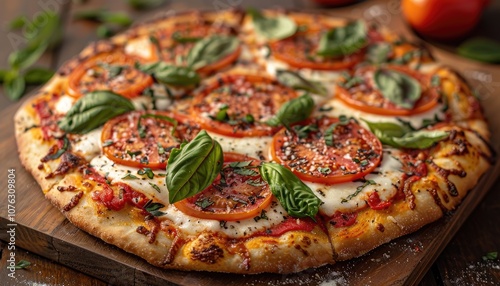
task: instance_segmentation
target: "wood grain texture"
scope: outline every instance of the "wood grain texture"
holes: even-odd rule
[[[483,253],[500,249],[499,240],[490,239],[498,236],[499,228],[494,221],[483,218],[498,216],[498,205],[491,208],[491,200],[499,201],[500,181],[496,185],[497,192],[490,192],[488,199],[484,204],[488,206],[486,213],[466,225],[466,231],[461,233],[446,250],[432,270],[427,272],[432,263],[481,199],[489,187],[498,177],[500,170],[498,163],[495,170],[490,171],[473,194],[469,196],[456,213],[417,232],[399,239],[373,251],[367,255],[351,261],[291,275],[264,275],[246,276],[174,271],[166,271],[150,266],[138,257],[128,254],[79,230],[65,220],[63,216],[44,199],[38,187],[29,174],[19,165],[12,128],[12,116],[19,104],[6,106],[0,101],[4,120],[0,124],[0,159],[2,176],[10,168],[16,168],[17,183],[19,200],[16,205],[20,224],[17,229],[18,245],[79,271],[67,270],[62,271],[60,264],[42,261],[44,268],[31,269],[46,274],[28,276],[32,282],[49,283],[63,283],[67,285],[105,285],[98,280],[86,277],[79,272],[85,273],[114,284],[123,285],[168,285],[172,283],[186,285],[221,285],[225,284],[256,285],[316,285],[325,280],[349,285],[392,285],[415,284],[422,278],[422,285],[434,285],[437,276],[447,285],[477,285],[479,280],[498,285],[499,274],[498,263],[475,264]],[[488,73],[493,83],[500,82],[500,72],[497,67],[487,66],[463,59],[442,48],[432,48],[438,59],[455,67],[471,80],[471,84],[482,91],[484,105],[493,130],[500,131],[500,116],[496,114],[500,107],[500,100],[495,95],[500,94],[498,86],[474,79],[478,72]],[[57,67],[77,53],[90,41],[95,40],[95,24],[72,21],[72,15],[78,10],[97,7],[101,2],[114,10],[129,9],[120,1],[90,1],[84,6],[69,4],[65,21],[65,40],[55,60]],[[334,11],[339,16],[359,17],[374,6],[389,12],[387,1],[367,1]],[[227,3],[240,1],[168,1],[165,9],[177,10],[215,8],[214,3]],[[385,24],[414,39],[398,14],[391,14],[390,21]],[[316,7],[306,0],[279,2],[280,7],[291,8]],[[278,6],[278,1],[242,1],[243,6],[267,7],[274,8]],[[1,204],[0,239],[5,240],[5,204]],[[19,1],[19,10],[8,10],[10,15],[18,15],[20,11],[24,11],[27,1]],[[133,14],[136,19],[148,18],[159,11]],[[500,149],[500,132],[496,132],[493,138],[496,150]],[[471,265],[481,271],[480,278],[470,269]],[[5,182],[0,179],[0,190],[5,190]],[[1,267],[0,277],[5,277],[5,268]],[[485,234],[483,239],[478,234],[486,230],[491,231]],[[77,273],[82,280],[69,278]],[[472,236],[477,243],[471,244]],[[34,256],[30,260],[35,261],[38,257]]]

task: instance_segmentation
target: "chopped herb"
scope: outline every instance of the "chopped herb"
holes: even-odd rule
[[[345,203],[357,196],[366,186],[370,185],[374,185],[376,184],[375,181],[371,180],[366,180],[363,184],[363,185],[357,187],[355,192],[349,195],[347,198],[343,198],[341,201],[341,203]]]
[[[238,203],[240,203],[244,205],[247,205],[248,203],[248,202],[236,197],[231,197],[230,199]]]
[[[439,87],[441,82],[440,77],[437,75],[433,75],[431,78],[431,86],[435,87]]]
[[[244,122],[250,124],[254,123],[255,119],[254,118],[251,114],[247,114],[243,119]]]
[[[172,34],[172,39],[177,42],[180,43],[191,43],[196,42],[202,39],[201,37],[192,37],[184,36],[178,31],[177,31]]]
[[[69,148],[70,143],[68,138],[65,135],[63,138],[63,146],[55,153],[47,157],[46,159],[50,160],[54,160],[62,156]]]
[[[326,175],[330,174],[332,172],[330,168],[328,167],[318,167],[317,169],[321,174]]]
[[[327,112],[333,110],[333,107],[329,106],[321,106],[319,109],[320,112]]]
[[[143,206],[144,210],[148,211],[151,215],[155,216],[155,217],[164,215],[166,213],[158,210],[166,206],[160,203],[153,203],[152,200],[150,200]]]
[[[158,193],[161,193],[161,190],[159,186],[153,183],[149,182],[149,185],[155,189]]]
[[[150,179],[153,179],[154,178],[154,174],[152,170],[149,168],[143,168],[139,170],[138,169],[137,174],[142,176],[145,175]]]
[[[303,139],[308,137],[310,132],[318,131],[318,129],[317,125],[313,124],[309,124],[311,125],[300,126],[302,125],[297,125],[293,126],[293,129],[292,129],[299,138]]]
[[[267,220],[268,220],[268,218],[266,214],[267,212],[264,210],[262,210],[260,215],[255,217],[254,218],[255,222],[257,222],[262,219]]]
[[[132,174],[128,173],[128,174],[121,178],[122,179],[139,179],[138,177]]]
[[[140,163],[145,164],[147,164],[145,165],[149,164],[149,161],[147,156],[145,156],[140,159]]]
[[[158,150],[158,154],[161,155],[165,154],[165,150],[159,142],[157,144]]]
[[[142,154],[142,151],[138,150],[140,151],[134,151],[134,152],[127,150],[127,154],[131,157],[134,157],[139,155]]]
[[[200,200],[197,200],[194,204],[202,209],[205,209],[214,204],[214,202],[210,200],[211,199],[206,197]]]
[[[484,261],[488,261],[489,259],[489,261],[496,260],[498,257],[498,252],[494,251],[496,252],[490,252],[485,254],[487,255],[482,256],[482,260]]]
[[[253,161],[239,161],[235,162],[232,162],[228,164],[228,167],[235,168],[241,168],[250,166]]]
[[[16,269],[23,269],[31,265],[31,262],[25,260],[21,260],[13,267]]]
[[[340,126],[344,126],[348,124],[349,123],[349,119],[345,115],[341,115],[340,117],[339,115],[339,121],[330,125],[327,130],[326,129],[324,134],[325,144],[330,147],[333,146],[333,133],[337,126],[342,125]]]
[[[244,182],[247,183],[249,185],[256,187],[261,187],[266,185],[266,183],[259,178],[260,179],[254,179],[256,180],[250,179]]]
[[[259,173],[254,170],[246,168],[236,168],[232,171],[234,171],[234,173],[244,176],[255,176],[259,174]]]
[[[114,144],[113,140],[109,139],[111,140],[108,140],[104,141],[102,145],[103,147],[107,147],[112,145]]]

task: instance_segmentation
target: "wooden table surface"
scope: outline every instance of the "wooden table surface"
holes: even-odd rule
[[[480,258],[488,252],[500,251],[500,181],[497,177],[497,182],[484,199],[461,228],[422,280],[420,285],[500,285],[500,260],[485,262]],[[0,0],[0,23],[2,30],[0,34],[0,69],[7,67],[7,55],[15,48],[10,40],[9,31],[4,28],[15,16],[24,15],[31,21],[41,10],[48,9],[58,12],[63,19],[64,37],[61,46],[41,58],[36,65],[55,69],[68,59],[77,53],[90,42],[97,38],[95,31],[97,24],[73,20],[73,16],[77,11],[100,7],[104,7],[116,11],[126,11],[135,19],[140,21],[158,13],[159,9],[146,11],[134,11],[123,1],[100,0],[78,1],[62,0],[14,1]],[[16,271],[17,282],[8,282],[6,263],[8,253],[6,244],[0,241],[0,285],[31,285],[35,284],[54,285],[107,285],[102,281],[21,249],[16,250],[16,260],[24,259],[31,262],[30,268]],[[307,0],[280,1],[266,0],[217,0],[167,1],[160,8],[165,11],[171,10],[176,12],[188,9],[220,9],[231,5],[250,6],[261,8],[274,8],[279,7],[299,9],[315,9],[319,7]],[[361,16],[377,20],[382,23],[395,26],[394,22],[401,23],[401,16],[397,8],[399,0],[383,1],[362,1],[352,6],[336,8],[347,16]],[[500,96],[500,66],[485,65],[483,70],[460,70],[482,94],[486,99],[490,96]],[[495,37],[500,40],[497,23],[500,16],[500,0],[492,3],[474,33]],[[432,51],[437,51],[437,58],[447,57],[454,48],[454,44],[443,44],[431,42]],[[0,90],[0,112],[6,108],[21,103],[9,101]],[[408,33],[408,28],[404,25],[396,24],[396,29]],[[1,176],[6,176],[8,166],[1,166]],[[0,201],[4,203],[6,196],[2,189]]]

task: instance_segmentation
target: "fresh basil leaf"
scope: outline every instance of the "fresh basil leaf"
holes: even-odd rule
[[[318,129],[317,125],[311,124],[303,126],[301,125],[297,125],[293,126],[293,130],[298,137],[302,139],[305,138],[307,138],[311,132],[318,131]]]
[[[317,54],[321,56],[330,57],[338,57],[353,54],[365,46],[367,42],[367,29],[365,23],[362,21],[349,22],[346,26],[340,27],[336,27],[323,34],[319,42]]]
[[[190,37],[182,36],[182,34],[178,31],[177,31],[172,34],[172,39],[177,42],[180,43],[191,43],[196,42],[202,39],[201,37]]]
[[[391,146],[399,148],[425,149],[430,147],[435,143],[447,137],[449,133],[445,131],[431,130],[420,130],[414,131],[407,126],[403,126],[395,123],[387,122],[371,122],[364,120],[370,129],[379,139],[382,143]]]
[[[272,193],[280,202],[283,207],[291,216],[298,217],[309,217],[314,218],[318,211],[321,200],[314,194],[310,188],[306,185],[288,169],[281,165],[275,163],[265,162],[258,168],[262,177],[269,185]]]
[[[46,45],[48,49],[54,48],[58,45],[62,38],[63,34],[62,27],[59,15],[53,12],[45,12],[47,22],[38,25],[33,28],[35,29],[33,32],[34,36],[28,41],[27,47],[35,49],[42,45]]]
[[[51,79],[55,72],[49,69],[41,68],[34,68],[28,69],[24,77],[26,84],[42,84],[46,82]]]
[[[168,66],[160,66],[160,68],[157,68],[153,75],[157,81],[166,84],[176,86],[190,86],[198,84],[200,81],[200,76],[192,69],[188,67]]]
[[[369,63],[374,64],[379,64],[387,62],[387,61],[392,50],[391,45],[387,43],[381,42],[383,43],[376,43],[368,47],[367,55],[367,59]]]
[[[222,167],[223,161],[223,152],[219,143],[211,138],[203,129],[193,140],[186,144],[182,144],[180,149],[172,149],[168,162],[167,167],[166,185],[169,191],[169,202],[174,203],[194,195],[202,191],[212,183],[219,173]]]
[[[394,143],[396,143],[399,147],[419,149],[425,149],[430,147],[436,143],[448,137],[449,133],[445,131],[435,130],[421,130],[408,133],[401,137],[396,137],[392,139]]]
[[[466,41],[460,45],[457,49],[459,55],[472,59],[484,62],[493,63],[500,63],[500,43],[495,41],[483,38],[474,38]]]
[[[289,126],[294,123],[302,121],[308,118],[311,114],[314,108],[314,102],[311,96],[310,97],[307,93],[299,97],[291,100],[282,105],[274,117],[267,121],[266,120],[266,124],[273,126],[277,126],[282,124],[289,129]]]
[[[116,34],[116,32],[107,25],[105,24],[101,24],[103,25],[99,25],[96,30],[96,34],[99,38],[104,39],[109,38]]]
[[[482,260],[484,261],[488,261],[488,260],[492,261],[497,259],[498,257],[498,252],[496,251],[492,252],[490,252],[486,253],[483,257],[482,255]]]
[[[326,96],[328,95],[328,91],[322,83],[308,80],[304,78],[296,72],[285,70],[277,69],[276,74],[277,80],[282,84],[297,90],[302,90],[310,92],[317,95]]]
[[[189,52],[186,60],[188,66],[195,70],[196,70],[216,62],[220,60],[230,54],[234,52],[240,46],[240,41],[236,37],[230,36],[225,36],[213,35],[196,42]]]
[[[121,96],[110,91],[94,91],[89,93],[88,93],[76,102],[58,124],[61,129],[69,133],[84,134],[102,125],[110,119],[124,113],[135,110],[131,101]]]
[[[161,5],[166,1],[164,0],[127,0],[127,3],[133,8],[139,10],[145,10],[155,8]]]
[[[403,136],[407,133],[411,132],[412,130],[405,126],[402,126],[398,124],[390,122],[372,122],[362,119],[368,126],[370,128],[371,132],[375,134],[383,144],[397,147],[395,142],[394,144],[393,138],[398,138]]]
[[[14,70],[7,72],[5,76],[4,77],[4,91],[7,96],[12,100],[18,100],[23,95],[25,88],[25,81],[23,76],[19,74],[17,70]]]
[[[23,69],[28,67],[35,63],[47,49],[48,45],[47,43],[43,43],[36,46],[35,45],[31,46],[18,50],[12,52],[9,56],[8,60],[11,67],[18,69]]]
[[[412,109],[421,96],[422,90],[419,82],[413,78],[403,73],[392,70],[379,69],[374,72],[374,79],[376,87],[382,94],[383,96],[396,105],[402,108],[408,109]]]
[[[129,15],[123,12],[110,12],[104,9],[93,9],[89,10],[80,11],[74,15],[75,19],[82,20],[96,21],[97,22],[111,24],[116,24],[124,27],[128,26],[133,22]]]
[[[297,30],[297,24],[290,18],[284,15],[279,15],[272,17],[267,17],[263,15],[257,10],[253,9],[249,9],[248,12],[252,17],[254,28],[257,33],[269,40],[280,40],[291,36],[295,34]]]

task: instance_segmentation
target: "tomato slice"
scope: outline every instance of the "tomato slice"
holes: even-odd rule
[[[347,89],[341,86],[337,86],[337,90],[336,97],[348,106],[361,111],[374,114],[392,116],[403,116],[417,114],[425,112],[433,108],[438,104],[440,96],[436,88],[431,86],[431,77],[410,69],[411,68],[400,66],[388,66],[387,69],[404,73],[412,77],[420,82],[422,88],[422,92],[421,96],[412,109],[405,109],[396,105],[384,97],[376,87],[373,77],[375,67],[360,68],[354,75],[362,80]]]
[[[105,156],[119,164],[140,168],[165,169],[171,149],[180,146],[180,142],[190,139],[196,135],[199,130],[196,126],[192,126],[183,121],[179,121],[177,117],[165,112],[152,112],[147,113],[135,111],[117,117],[109,121],[104,125],[101,137],[102,148]],[[165,116],[175,119],[179,123],[172,135],[175,124],[165,118]]]
[[[332,58],[328,58],[317,56],[316,54],[321,36],[331,28],[329,27],[323,27],[319,30],[317,27],[313,29],[309,28],[308,31],[296,33],[295,35],[288,38],[273,42],[269,45],[273,56],[277,59],[284,62],[293,67],[298,68],[306,68],[320,70],[335,70],[348,69],[352,67],[363,60],[365,51],[365,49],[362,49],[352,54],[345,56]]]
[[[215,24],[209,21],[203,21],[201,18],[196,20],[182,23],[177,23],[171,28],[159,30],[156,34],[158,41],[158,46],[151,46],[155,50],[153,54],[157,55],[156,60],[160,59],[168,63],[172,63],[177,65],[181,64],[185,64],[185,60],[190,50],[195,44],[197,40],[213,35],[235,35],[235,29],[228,25]],[[239,57],[241,50],[241,45],[232,53],[216,62],[205,66],[197,70],[199,72],[203,74],[209,74],[226,67],[232,64]],[[157,51],[159,46],[160,52]]]
[[[86,93],[97,90],[110,90],[125,97],[130,98],[138,96],[147,87],[153,84],[153,80],[151,76],[140,71],[134,68],[135,60],[131,57],[119,52],[114,52],[110,53],[103,53],[95,56],[88,59],[78,67],[69,75],[68,82],[68,95],[79,98]]]
[[[262,210],[269,206],[272,200],[272,194],[267,183],[263,180],[258,172],[258,168],[237,168],[230,165],[233,162],[252,162],[250,166],[257,166],[260,162],[259,160],[235,153],[224,153],[224,164],[221,173],[209,187],[196,195],[173,204],[181,211],[188,215],[200,218],[229,221],[236,221],[255,217],[260,215]],[[251,173],[243,172],[240,170],[249,171]]]
[[[287,167],[302,180],[325,184],[332,184],[352,181],[363,177],[373,171],[379,164],[382,158],[382,144],[375,135],[351,120],[345,126],[339,119],[330,117],[317,118],[300,125],[295,125],[292,130],[306,130],[302,127],[308,126],[309,132],[294,132],[283,129],[273,137],[271,152],[273,159]],[[327,138],[331,139],[330,147],[326,142]],[[331,136],[327,133],[331,129]]]
[[[295,91],[280,84],[271,78],[254,75],[239,75],[229,74],[219,78],[196,95],[191,106],[191,114],[200,124],[202,128],[220,134],[234,137],[257,136],[266,136],[271,135],[280,130],[263,123],[273,116],[285,102],[298,96]]]

